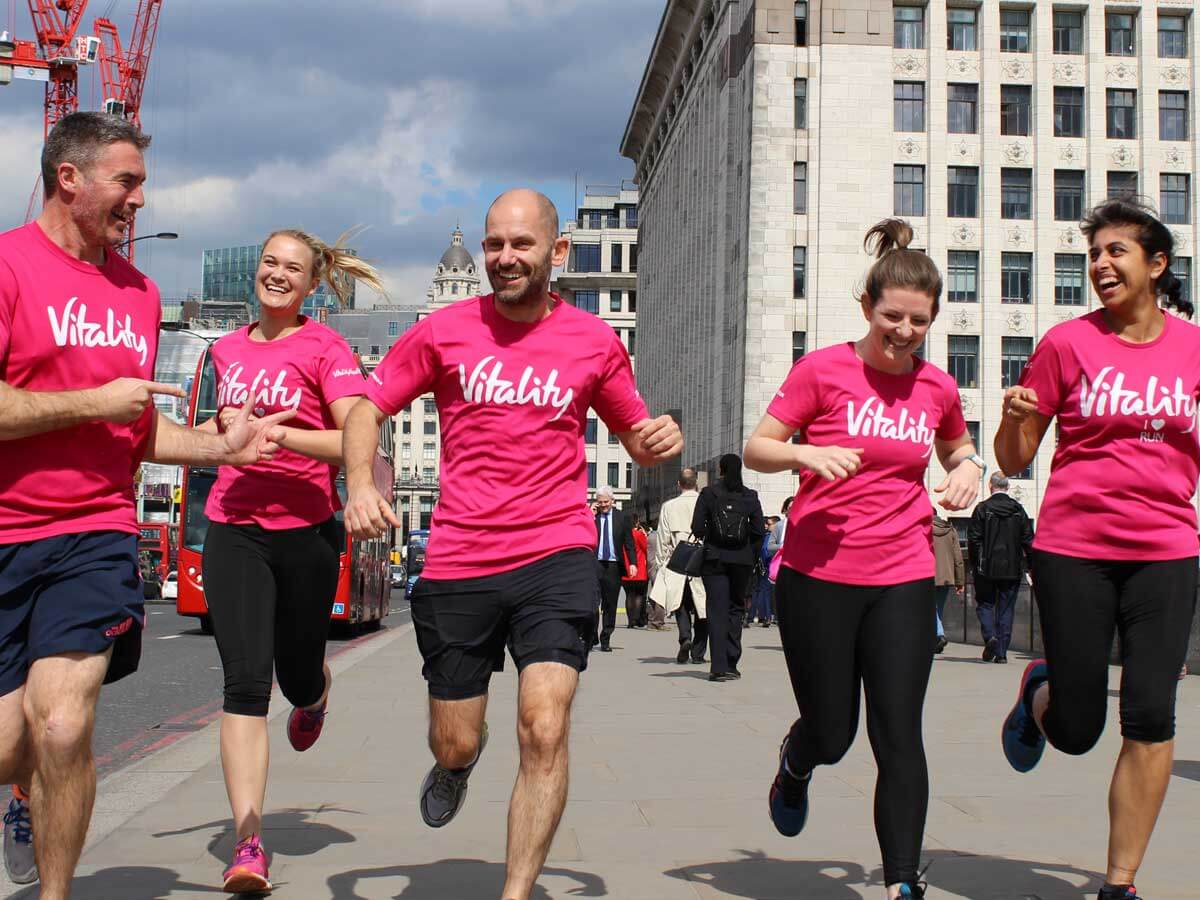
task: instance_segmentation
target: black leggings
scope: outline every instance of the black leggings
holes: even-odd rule
[[[928,772],[922,737],[922,710],[932,664],[936,628],[933,578],[889,586],[869,587],[833,583],[806,576],[783,567],[776,585],[776,612],[791,681],[800,712],[789,734],[788,764],[797,775],[838,762],[852,745],[859,717],[860,684],[866,692],[868,733],[878,769],[874,808],[875,825],[883,859],[885,884],[916,880],[929,796]]]
[[[1121,734],[1126,738],[1146,742],[1165,742],[1174,738],[1176,693],[1179,673],[1186,658],[1197,585],[1197,558],[1150,562],[1091,560],[1035,550],[1033,561],[1033,577],[1043,634],[1050,687],[1050,703],[1042,722],[1048,741],[1062,752],[1079,755],[1093,748],[1104,728],[1107,708],[1108,667],[1114,632],[1120,635],[1122,670],[1120,697]]]
[[[273,665],[283,694],[293,706],[306,707],[318,702],[325,689],[323,667],[330,615],[338,577],[338,551],[334,544],[336,527],[332,519],[322,525],[272,531],[253,525],[210,524],[204,548],[203,567],[206,600],[224,671],[224,711],[247,716],[265,716],[268,711]]]

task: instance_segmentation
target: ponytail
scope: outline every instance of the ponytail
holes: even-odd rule
[[[315,281],[325,283],[337,298],[339,305],[344,308],[350,299],[353,280],[361,281],[386,298],[387,294],[378,270],[369,263],[361,259],[345,247],[346,242],[360,232],[353,229],[342,234],[334,245],[329,245],[314,235],[298,229],[282,229],[271,233],[263,243],[264,250],[274,237],[286,236],[305,244],[313,254],[312,275]]]
[[[933,298],[933,315],[937,316],[943,281],[936,265],[926,253],[908,248],[913,238],[913,229],[907,221],[897,218],[888,218],[878,223],[868,230],[863,243],[864,249],[876,259],[867,275],[863,289],[859,294],[865,293],[873,306],[880,301],[884,290],[895,287],[915,290]]]

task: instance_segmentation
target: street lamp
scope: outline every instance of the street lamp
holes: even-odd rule
[[[126,247],[139,241],[152,239],[175,240],[179,238],[179,234],[174,232],[161,232],[154,234],[141,236],[133,238],[118,245],[120,247]]]

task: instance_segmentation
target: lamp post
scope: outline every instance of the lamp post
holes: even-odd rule
[[[134,243],[145,240],[155,239],[170,240],[175,240],[179,238],[179,234],[174,232],[160,232],[155,234],[139,236],[126,241],[118,245],[120,247],[127,247]]]

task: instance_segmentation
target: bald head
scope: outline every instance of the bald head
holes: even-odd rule
[[[545,195],[535,190],[527,188],[517,188],[505,192],[495,199],[489,208],[485,220],[485,231],[491,226],[493,214],[500,218],[519,218],[531,224],[537,221],[545,230],[545,234],[551,241],[558,236],[560,225],[558,212],[552,201]]]

